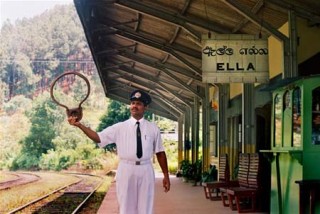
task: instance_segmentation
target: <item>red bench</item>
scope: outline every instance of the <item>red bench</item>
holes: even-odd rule
[[[258,153],[254,153],[249,155],[248,154],[249,160],[247,165],[246,161],[244,166],[242,166],[243,170],[243,175],[240,175],[243,180],[241,183],[239,179],[239,187],[228,188],[223,191],[228,195],[229,206],[232,210],[236,210],[240,213],[249,212],[255,212],[258,210],[257,201],[257,195],[259,194],[260,190],[259,176],[260,172],[260,157]],[[246,172],[246,165],[248,166],[247,171],[247,176],[245,176]],[[245,181],[245,177],[248,179]],[[239,166],[240,169],[240,163]]]
[[[226,154],[222,155],[219,158],[218,181],[208,182],[203,182],[202,185],[204,188],[205,197],[208,199],[215,200],[221,200],[221,196],[219,196],[219,189],[222,187],[228,187],[237,185],[237,182],[233,181],[230,181],[230,174],[228,160],[228,155]]]
[[[238,187],[247,187],[248,185],[248,180],[249,162],[249,154],[246,154],[243,153],[239,154],[239,160],[238,175],[238,179],[237,177],[238,183]],[[220,188],[221,196],[222,201],[224,206],[230,206],[229,204],[230,204],[228,197],[227,190],[230,189],[231,187],[222,187],[224,188]],[[231,208],[233,208],[232,204],[231,204]],[[237,187],[233,187],[232,188],[236,188]]]

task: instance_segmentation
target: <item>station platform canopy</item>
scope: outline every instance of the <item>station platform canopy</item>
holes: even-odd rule
[[[279,27],[288,22],[288,12],[293,11],[297,17],[305,18],[312,25],[320,25],[320,0],[314,0],[189,0],[96,0],[74,0],[75,5],[96,65],[107,97],[119,101],[128,103],[128,98],[132,90],[141,89],[152,95],[153,103],[149,106],[150,111],[156,114],[176,121],[193,105],[195,96],[203,100],[206,84],[202,80],[202,46],[201,39],[202,35],[233,34],[244,34],[257,35],[261,37],[267,37],[271,35],[277,35]]]

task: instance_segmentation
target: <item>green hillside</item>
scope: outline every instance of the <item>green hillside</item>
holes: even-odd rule
[[[120,120],[129,117],[127,106],[107,99],[104,92],[81,26],[80,22],[73,5],[57,5],[56,7],[30,19],[25,18],[14,23],[7,22],[2,26],[0,36],[1,43],[0,50],[0,163],[0,169],[55,170],[99,170],[106,171],[113,167],[118,162],[114,154],[105,150],[98,149],[81,131],[69,125],[66,119],[65,109],[60,107],[53,103],[49,93],[51,84],[56,77],[65,72],[72,71],[81,73],[88,78],[91,86],[91,92],[89,98],[83,103],[84,115],[82,122],[94,129],[101,129]],[[171,171],[175,171],[177,166],[177,144],[171,140],[165,140]],[[156,121],[162,130],[172,130],[177,125],[163,118],[147,115],[147,117]],[[66,95],[65,100],[70,99]]]

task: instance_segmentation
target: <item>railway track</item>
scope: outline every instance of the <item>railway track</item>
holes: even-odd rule
[[[76,213],[81,210],[81,209],[88,200],[99,187],[102,184],[103,180],[102,178],[97,176],[84,174],[71,174],[79,178],[79,180],[73,183],[59,188],[55,190],[50,193],[40,197],[13,210],[7,212],[7,214],[20,213],[26,214],[27,213],[48,213],[52,214],[57,213],[61,214],[65,213],[68,214],[72,213]]]
[[[40,178],[39,176],[31,173],[26,173],[21,172],[17,173],[8,173],[15,177],[16,178],[12,179],[6,181],[0,182],[0,190],[4,190],[13,187],[30,183],[38,181]]]

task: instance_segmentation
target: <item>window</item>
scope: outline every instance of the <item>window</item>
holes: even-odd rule
[[[291,105],[291,99],[289,91],[286,91],[284,95],[284,105],[283,110],[285,110],[290,109]]]
[[[312,91],[312,144],[316,145],[320,145],[320,87],[316,88]]]
[[[300,147],[301,145],[301,92],[300,88],[295,88],[293,91],[293,115],[292,119],[293,127],[293,147]]]
[[[277,147],[281,146],[282,138],[282,100],[281,95],[277,94],[275,97],[274,103],[274,146]]]

